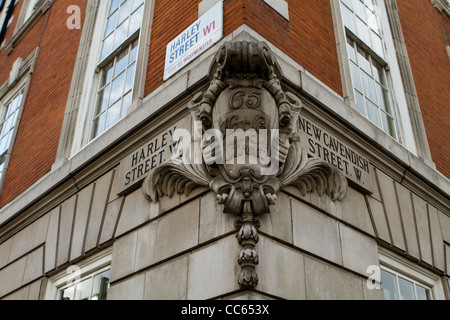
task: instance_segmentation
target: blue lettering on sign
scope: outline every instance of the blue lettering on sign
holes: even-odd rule
[[[223,37],[223,1],[220,1],[212,8],[195,22],[186,29],[170,42],[168,44],[166,50],[166,56],[164,72],[164,80],[166,80],[180,70],[187,64]]]
[[[201,20],[199,20],[184,32],[177,37],[170,45],[170,57],[169,62],[171,63],[175,60],[180,57],[185,53],[198,42],[199,38]]]

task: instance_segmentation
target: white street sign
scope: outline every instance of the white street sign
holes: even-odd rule
[[[221,1],[212,8],[179,35],[167,45],[164,76],[164,80],[168,79],[220,40],[223,36],[223,2]]]

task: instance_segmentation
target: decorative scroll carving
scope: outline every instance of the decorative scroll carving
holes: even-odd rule
[[[172,196],[175,192],[189,194],[191,190],[197,186],[208,187],[216,193],[218,203],[222,205],[224,213],[237,215],[237,239],[243,248],[237,260],[242,270],[238,281],[243,288],[254,288],[259,284],[255,268],[259,261],[256,245],[259,240],[257,216],[270,213],[270,206],[276,204],[277,194],[281,188],[291,185],[297,187],[301,193],[316,192],[329,195],[333,201],[343,199],[347,189],[347,181],[340,171],[319,159],[310,159],[301,147],[297,130],[298,126],[298,116],[301,110],[301,101],[294,95],[283,91],[280,82],[282,74],[272,52],[264,42],[237,41],[225,43],[220,49],[210,67],[210,85],[204,93],[197,93],[188,105],[195,124],[199,123],[201,128],[196,128],[204,134],[210,130],[215,130],[221,134],[217,136],[207,136],[203,139],[201,148],[192,148],[201,161],[195,164],[188,161],[186,154],[158,168],[144,181],[143,190],[149,200],[155,201],[164,196]],[[250,143],[234,144],[234,137],[230,132],[251,133],[245,136],[250,140],[255,139],[260,143],[252,147]],[[218,157],[219,149],[211,153],[212,146],[223,146],[224,152]],[[239,159],[247,159],[243,162],[235,161]],[[233,147],[228,148],[231,140]]]

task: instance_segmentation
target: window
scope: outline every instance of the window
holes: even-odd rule
[[[9,6],[10,0],[0,0],[0,28],[2,28],[5,19],[8,6]]]
[[[107,296],[107,290],[109,286],[110,269],[107,267],[85,277],[80,280],[73,282],[63,287],[58,290],[58,300],[106,300]]]
[[[397,254],[387,249],[380,247],[379,252],[381,275],[381,287],[383,291],[385,300],[445,300],[443,284],[440,276]]]
[[[35,10],[37,3],[41,0],[28,0],[26,4],[26,9],[24,19],[24,21],[27,21],[31,16]]]
[[[15,1],[11,0],[0,0],[0,45],[1,47],[3,41],[11,18],[15,7]]]
[[[107,300],[109,284],[111,256],[112,249],[110,248],[80,262],[76,265],[72,265],[62,272],[50,278],[47,285],[45,296],[45,300]]]
[[[386,148],[390,137],[407,149],[410,153],[422,160],[427,165],[434,168],[419,104],[417,97],[415,85],[399,15],[396,0],[339,0],[331,2],[336,43],[344,100],[347,105],[353,109],[360,112],[361,116],[375,125],[369,130],[360,129],[375,139],[381,139],[386,142]],[[386,133],[386,136],[377,135],[375,128],[379,128]],[[354,123],[359,126],[359,121]]]
[[[0,192],[2,190],[10,157],[14,143],[23,108],[26,98],[31,79],[32,72],[36,63],[38,47],[24,60],[20,57],[14,62],[9,73],[9,77],[0,87]]]
[[[287,20],[289,21],[289,10],[288,3],[284,0],[264,0],[265,4],[266,3],[270,6]]]
[[[347,45],[347,53],[349,60],[350,68],[355,100],[361,114],[389,135],[398,140],[397,117],[395,111],[390,78],[389,67],[386,56],[384,36],[381,27],[381,23],[379,17],[378,8],[372,0],[340,0],[341,11],[346,33]]]
[[[74,77],[72,81],[55,161],[54,168],[58,167],[83,149],[87,145],[101,136],[127,114],[141,105],[144,97],[145,80],[150,42],[151,25],[154,11],[154,0],[110,0],[106,1],[88,0],[80,43],[78,49],[78,56],[74,70]]]
[[[14,130],[18,116],[20,107],[22,103],[24,89],[22,88],[14,95],[3,103],[1,103],[0,118],[0,182],[4,175],[6,168],[6,162],[9,151],[12,143],[12,139],[14,134]]]
[[[144,0],[112,0],[109,5],[105,29],[102,39],[102,48],[97,69],[99,76],[96,104],[93,115],[90,133],[90,139],[97,137],[113,125],[121,118],[125,116],[132,102],[132,91],[135,77],[136,63],[139,39],[139,31],[142,23],[144,7]]]
[[[412,279],[398,273],[385,267],[381,267],[382,287],[385,299],[386,300],[432,300],[431,289],[425,285],[420,284]]]

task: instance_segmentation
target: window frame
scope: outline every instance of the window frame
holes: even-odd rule
[[[112,247],[110,247],[97,254],[68,267],[64,270],[49,278],[47,284],[44,295],[44,300],[59,300],[59,292],[65,287],[82,281],[103,271],[109,270],[111,269]]]
[[[63,291],[75,286],[75,287],[79,284],[88,280],[91,279],[92,282],[90,286],[90,292],[88,301],[89,300],[93,300],[92,297],[92,291],[94,287],[94,283],[93,279],[97,276],[101,274],[111,270],[111,265],[106,266],[99,269],[96,269],[93,271],[84,275],[78,279],[68,280],[66,280],[66,284],[63,286],[57,287],[57,291],[56,300],[66,300],[61,297],[61,295]],[[76,289],[74,293],[77,294],[78,289]],[[79,299],[74,299],[71,301],[75,301]],[[108,281],[108,285],[107,290],[109,287],[109,283]],[[67,279],[71,279],[70,277]]]
[[[406,49],[396,5],[396,0],[375,0],[380,22],[380,26],[382,30],[384,42],[383,46],[385,50],[390,78],[389,82],[394,89],[391,94],[394,105],[392,107],[395,111],[397,116],[398,138],[396,139],[386,133],[394,141],[400,144],[411,153],[424,161],[428,166],[435,168],[431,155],[417,97],[411,68]],[[350,107],[359,112],[359,108],[356,103],[350,68],[350,64],[346,46],[347,40],[347,29],[344,24],[343,14],[341,12],[341,1],[330,0],[332,12],[338,58],[341,77],[344,101]],[[372,124],[365,116],[361,115],[362,118],[366,119]]]
[[[86,15],[79,47],[68,100],[56,158],[52,169],[56,169],[105,134],[106,131],[98,137],[89,140],[92,117],[96,104],[99,77],[98,68],[104,65],[106,61],[99,61],[101,52],[109,5],[110,1],[89,0],[87,4]],[[144,0],[143,21],[137,35],[139,39],[131,105],[126,114],[130,113],[141,105],[144,97],[145,83],[145,76],[147,67],[154,7],[155,0]],[[117,126],[126,116],[118,121],[113,127]],[[125,41],[123,45],[131,43],[129,41]],[[120,47],[115,51],[120,51]],[[134,38],[130,35],[129,39]]]
[[[404,278],[407,280],[412,280],[416,283],[430,289],[431,296],[431,300],[445,300],[445,295],[442,280],[440,276],[421,266],[387,249],[380,247],[379,251],[380,269],[384,269],[396,275]],[[380,281],[382,276],[380,272]]]
[[[349,65],[354,64],[358,69],[358,79],[360,82],[361,89],[357,88],[352,75],[352,79],[355,101],[357,107],[361,114],[379,128],[394,139],[397,140],[400,135],[398,125],[398,115],[395,106],[395,101],[392,96],[392,87],[389,72],[389,66],[386,61],[385,61],[362,42],[353,38],[352,36],[348,36],[347,41],[348,45],[354,49],[356,57],[359,48],[368,57],[367,61],[369,61],[370,67],[372,69],[375,62],[380,67],[375,69],[380,70],[379,81],[371,75],[367,74],[367,72],[360,64],[353,61],[349,61]],[[364,93],[364,82],[361,76],[364,71],[372,81],[381,85],[383,103],[385,106],[385,110],[380,105],[376,104],[372,97],[369,96]],[[386,131],[384,127],[383,121],[380,116],[381,126],[376,123],[368,115],[368,108],[365,100],[369,100],[375,106],[378,113],[385,113],[388,117],[392,118],[392,128],[390,128]],[[363,98],[364,108],[364,114],[360,111],[361,107],[356,100],[356,93],[360,93]],[[352,44],[348,43],[348,42],[352,42]],[[349,60],[353,60],[350,57]]]
[[[8,8],[12,0],[1,0],[0,1],[2,1],[1,4],[0,19],[0,29],[2,28],[6,18],[6,13],[7,15]]]
[[[400,278],[409,282],[413,284],[414,292],[415,299],[407,299],[410,300],[420,300],[418,299],[417,298],[417,291],[416,286],[420,286],[429,292],[427,301],[428,300],[434,300],[433,292],[431,287],[424,283],[416,279],[414,279],[405,275],[404,274],[392,269],[385,266],[381,266],[381,270],[386,272],[390,274],[395,277],[395,285],[397,292],[398,296],[397,299],[389,299],[392,300],[404,300],[406,299],[401,299],[399,278]],[[383,283],[383,276],[381,282]]]
[[[5,109],[18,95],[22,95],[19,105],[16,107],[17,113],[16,118],[12,127],[10,130],[11,137],[8,145],[4,153],[0,153],[0,161],[4,156],[4,163],[3,170],[0,170],[0,193],[2,188],[2,187],[8,166],[10,157],[14,144],[18,126],[20,122],[20,115],[24,105],[25,93],[26,79],[22,79],[20,82],[11,89],[10,89],[8,93],[0,99],[0,131],[2,131],[4,123],[8,121],[6,118]],[[2,137],[0,135],[0,143]],[[5,116],[5,119],[2,117]]]
[[[363,48],[368,55],[379,63],[383,65],[387,82],[386,84],[388,91],[388,97],[385,102],[390,104],[391,113],[394,118],[394,133],[388,133],[381,128],[371,119],[367,115],[362,115],[381,130],[400,143],[405,146],[414,153],[416,153],[415,142],[406,138],[414,136],[410,133],[404,132],[403,122],[410,123],[409,116],[401,112],[398,104],[406,103],[405,99],[400,95],[404,90],[402,82],[393,82],[394,74],[394,70],[397,63],[395,58],[388,48],[390,39],[392,38],[389,22],[385,18],[387,15],[382,8],[383,4],[379,4],[379,0],[371,0],[374,4],[377,21],[379,25],[384,58],[377,53],[367,44],[349,29],[345,25],[343,17],[342,18],[342,26],[345,39],[350,38],[359,46]],[[359,107],[356,101],[352,77],[350,74],[350,80],[353,91],[351,90],[347,93],[350,98],[352,103],[352,107],[356,107],[359,112]],[[350,66],[347,48],[345,48],[345,54],[347,57],[347,65]],[[340,13],[342,0],[339,0],[338,2]],[[358,0],[349,0],[352,1],[360,1]]]
[[[114,81],[123,75],[125,77],[122,86],[126,85],[127,78],[131,69],[130,67],[134,65],[132,73],[134,80],[136,69],[136,57],[131,64],[129,60],[130,59],[131,53],[134,49],[138,50],[139,43],[139,39],[134,39],[129,44],[127,40],[128,46],[120,46],[123,48],[118,53],[112,56],[112,59],[108,59],[108,63],[99,71],[98,80],[96,91],[92,93],[96,97],[92,115],[90,122],[89,139],[92,140],[106,132],[111,127],[121,119],[125,115],[122,108],[122,104],[128,94],[132,97],[133,91],[133,84],[127,90],[123,90],[118,98],[113,105],[109,105],[110,99],[113,92],[112,88]],[[116,103],[121,104],[120,112],[118,120],[117,120],[107,127],[108,118],[107,116]],[[127,61],[126,65],[122,71],[116,74],[116,69],[119,58],[123,53],[125,58],[127,56]],[[108,102],[103,110],[99,110],[100,104],[106,89],[109,93],[107,98]],[[99,125],[96,120],[101,119],[103,115],[105,115],[104,124],[101,128],[101,132],[96,133]],[[111,78],[108,81],[108,77],[104,80],[105,74],[110,70],[112,70]],[[127,108],[128,111],[129,106]]]
[[[28,92],[34,67],[38,56],[39,48],[37,48],[24,60],[18,58],[13,64],[10,76],[0,88],[0,107],[3,108],[3,103],[11,98],[21,90],[23,90],[23,94],[21,102],[18,108],[18,113],[10,142],[10,144],[6,153],[5,162],[3,172],[0,178],[0,195],[2,191],[10,161],[10,157],[13,150],[25,103],[26,103]]]
[[[143,5],[142,20],[140,28],[131,34],[114,49],[108,53],[109,54],[102,58],[102,54],[105,37],[105,32],[108,22],[110,8],[109,5],[111,1],[106,1],[108,5],[104,5],[105,11],[100,6],[100,12],[102,12],[102,17],[103,25],[98,25],[99,30],[95,31],[99,33],[99,38],[101,41],[97,44],[99,49],[94,52],[98,52],[98,57],[96,63],[93,85],[90,93],[91,97],[88,104],[93,107],[88,112],[89,115],[86,120],[85,130],[83,134],[82,144],[81,147],[88,144],[106,132],[124,117],[120,115],[119,119],[110,126],[97,135],[94,135],[93,128],[94,124],[93,123],[96,116],[99,103],[99,98],[100,84],[102,81],[104,69],[111,63],[115,63],[117,57],[130,48],[133,43],[137,42],[137,54],[135,62],[133,84],[131,90],[131,103],[135,100],[136,96],[134,94],[136,86],[137,61],[139,54],[139,49],[141,45],[141,38],[145,15],[145,7],[148,1],[143,0]],[[131,19],[131,11],[130,14],[126,19]],[[120,99],[122,101],[125,95],[123,94]],[[114,26],[116,27],[114,32],[116,32],[118,26]],[[141,9],[137,9],[133,12],[136,12]],[[121,7],[120,3],[122,0],[119,3],[119,7]],[[83,121],[81,118],[79,121]]]
[[[4,37],[6,33],[8,27],[11,22],[12,15],[8,17],[8,11],[11,10],[13,11],[9,14],[13,13],[15,6],[14,1],[16,0],[3,0],[2,5],[2,9],[0,12],[0,51],[3,47],[3,44],[5,40]],[[13,5],[14,6],[10,9],[11,5]]]
[[[24,0],[24,3],[22,8],[23,14],[21,13],[23,16],[23,20],[21,24],[22,24],[28,20],[29,19],[30,19],[34,12],[37,8],[41,0]]]

